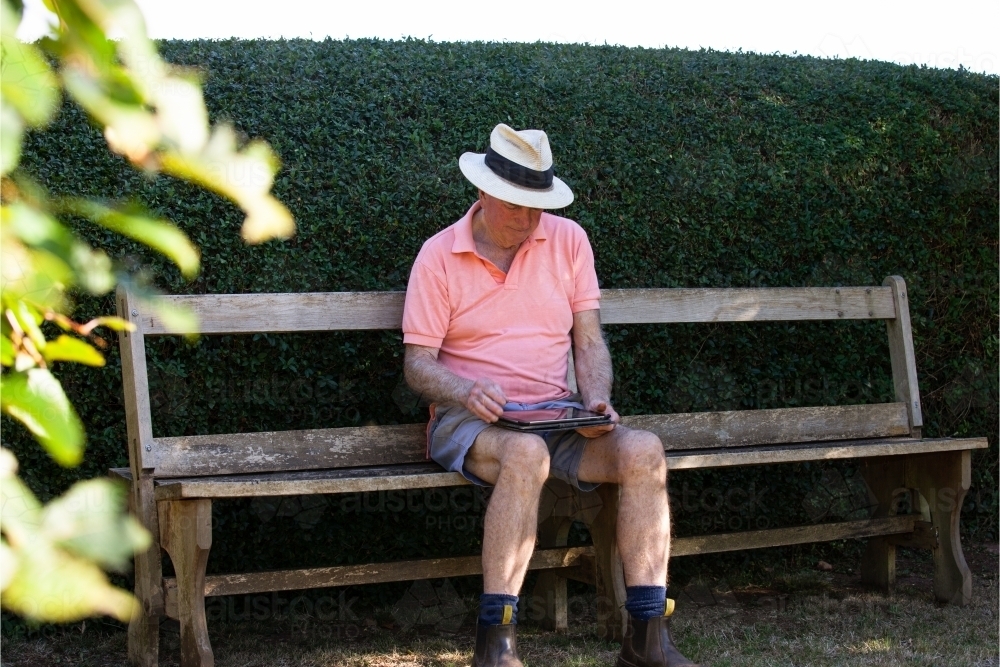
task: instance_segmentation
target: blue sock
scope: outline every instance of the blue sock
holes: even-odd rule
[[[517,619],[517,609],[518,597],[514,595],[500,594],[482,594],[480,598],[479,617],[479,624],[486,625],[516,624]]]
[[[633,618],[644,621],[664,614],[665,610],[666,587],[654,586],[627,586],[626,590],[627,596],[625,607]]]

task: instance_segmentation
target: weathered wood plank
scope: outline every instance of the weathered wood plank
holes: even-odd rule
[[[162,568],[158,511],[155,499],[155,483],[152,477],[146,474],[141,475],[135,484],[128,468],[119,470],[129,484],[129,510],[150,534],[152,542],[146,550],[134,554],[134,591],[139,604],[130,620],[128,628],[127,650],[130,662],[137,667],[157,667],[159,651],[159,623],[164,611],[164,596],[161,588]]]
[[[882,319],[895,317],[895,312],[889,290],[883,287],[807,287],[803,288],[691,288],[602,290],[601,319],[606,324],[661,323],[692,323],[758,321]]]
[[[902,515],[882,518],[771,529],[676,538],[672,539],[670,556],[674,557],[778,546],[896,534],[913,533],[915,521],[919,520],[919,515]]]
[[[395,466],[334,470],[264,473],[252,475],[176,478],[157,481],[156,500],[207,497],[213,498],[348,493],[386,490],[430,488],[470,484],[460,474],[444,471],[435,462]],[[931,439],[894,438],[783,445],[694,451],[682,450],[666,452],[669,469],[675,470],[860,458],[980,449],[988,447],[987,438]],[[114,476],[131,480],[128,469],[113,469],[109,472]]]
[[[211,497],[215,498],[232,497],[301,495],[328,493],[360,493],[384,491],[402,491],[466,485],[470,484],[460,473],[444,471],[437,463],[431,463],[430,468],[420,465],[399,466],[400,470],[394,474],[369,474],[370,468],[329,471],[305,471],[297,473],[288,473],[288,478],[272,479],[270,475],[285,476],[280,473],[264,473],[258,477],[248,476],[188,478],[175,478],[162,481],[156,488],[157,500],[163,500],[190,497]],[[316,475],[296,478],[292,475]]]
[[[213,667],[214,657],[208,635],[204,601],[205,577],[207,561],[212,542],[211,499],[159,502],[160,539],[164,549],[169,554],[176,573],[175,584],[175,598],[171,606],[176,612],[175,617],[180,621],[181,663],[183,667]]]
[[[142,314],[142,330],[147,335],[195,333],[211,334],[234,333],[266,333],[351,330],[388,330],[401,328],[405,292],[332,292],[328,293],[269,293],[235,294],[174,295],[154,297],[158,301],[172,307],[185,308],[197,315],[199,322],[198,331],[185,331],[169,328],[163,320],[148,312]]]
[[[148,452],[153,440],[144,339],[139,314],[139,305],[132,295],[123,287],[119,287],[116,294],[116,304],[118,316],[136,325],[136,332],[119,331],[119,344],[122,367],[123,389],[130,466],[134,477],[138,478],[143,469],[153,468]]]
[[[737,449],[694,452],[667,452],[668,469],[673,470],[725,467],[744,465],[753,465],[890,456],[946,451],[957,451],[988,448],[987,438],[928,439],[894,438],[883,440],[870,440],[762,446]]]
[[[425,434],[423,424],[189,436],[154,439],[150,453],[157,477],[235,474],[271,471],[321,469],[421,462],[425,460]],[[858,439],[904,435],[910,432],[904,404],[876,404],[634,416],[623,417],[625,426],[653,431],[660,437],[667,450],[741,446],[813,441]]]
[[[901,276],[889,276],[884,282],[892,292],[895,312],[895,317],[886,321],[889,342],[890,356],[896,400],[907,406],[911,437],[920,438],[922,428],[922,414],[910,320],[906,284]]]
[[[421,424],[351,427],[346,428],[172,437],[154,439],[152,447],[157,477],[230,474],[284,470],[301,470],[419,462],[425,461],[425,426]]]
[[[938,546],[932,550],[934,565],[934,593],[937,601],[963,606],[971,603],[972,587],[972,575],[965,559],[960,536],[960,520],[963,501],[971,485],[971,451],[960,451],[907,457],[904,461],[906,486],[917,490],[926,503],[926,510],[939,538]]]
[[[845,440],[910,435],[906,407],[900,403],[807,407],[736,411],[627,416],[621,421],[629,427],[651,431],[660,437],[666,450],[724,447],[832,440]]]
[[[905,456],[872,458],[863,460],[860,470],[873,500],[877,503],[874,518],[881,518],[896,515],[903,496],[910,494],[904,485],[904,468]],[[873,537],[867,541],[860,568],[862,583],[887,593],[893,589],[895,581],[896,544],[886,537]]]
[[[263,592],[297,590],[474,575],[482,573],[481,555],[467,556],[306,569],[273,571],[205,576],[204,596],[238,595]],[[586,546],[535,550],[529,563],[529,569],[534,570],[574,567],[587,557],[593,557],[593,547]],[[167,602],[166,607],[168,616],[177,612],[177,582],[175,578],[163,578],[163,584]]]
[[[602,502],[600,510],[588,526],[594,545],[594,561],[595,583],[597,595],[596,616],[598,636],[607,641],[621,641],[625,634],[627,626],[627,612],[624,608],[627,595],[623,566],[619,551],[617,527],[621,487],[615,484],[601,484],[596,490]]]
[[[607,324],[862,319],[884,319],[896,317],[891,292],[887,287],[808,287],[801,288],[671,288],[604,290],[602,294],[602,321]],[[401,328],[404,292],[291,293],[178,295],[154,297],[166,306],[187,308],[197,314],[200,324],[197,332],[172,329],[152,312],[142,312],[142,332],[148,335],[195,333],[205,334],[390,329]]]

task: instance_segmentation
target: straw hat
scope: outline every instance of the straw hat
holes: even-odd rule
[[[553,176],[553,163],[551,150],[545,132],[538,130],[516,131],[502,122],[496,126],[491,133],[490,144],[486,154],[464,153],[459,160],[460,169],[469,181],[485,192],[504,201],[533,208],[554,209],[565,207],[573,201],[574,195],[568,186],[561,180]]]

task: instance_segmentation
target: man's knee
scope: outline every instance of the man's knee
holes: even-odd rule
[[[549,451],[543,439],[535,434],[511,432],[504,448],[505,452],[501,460],[501,472],[508,470],[517,472],[520,476],[532,479],[542,485],[548,477],[550,461]]]
[[[627,446],[622,449],[623,460],[618,463],[622,477],[637,480],[642,479],[656,481],[666,484],[667,466],[662,443],[654,433],[639,430],[630,432]]]

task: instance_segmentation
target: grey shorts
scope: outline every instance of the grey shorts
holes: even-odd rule
[[[449,471],[458,472],[471,482],[481,486],[491,486],[464,467],[464,458],[480,433],[490,426],[460,404],[440,404],[435,407],[434,417],[428,427],[428,441],[430,457]],[[579,481],[578,472],[587,439],[574,430],[536,432],[546,442],[550,457],[550,476],[564,481],[585,492],[595,490],[599,484]]]

